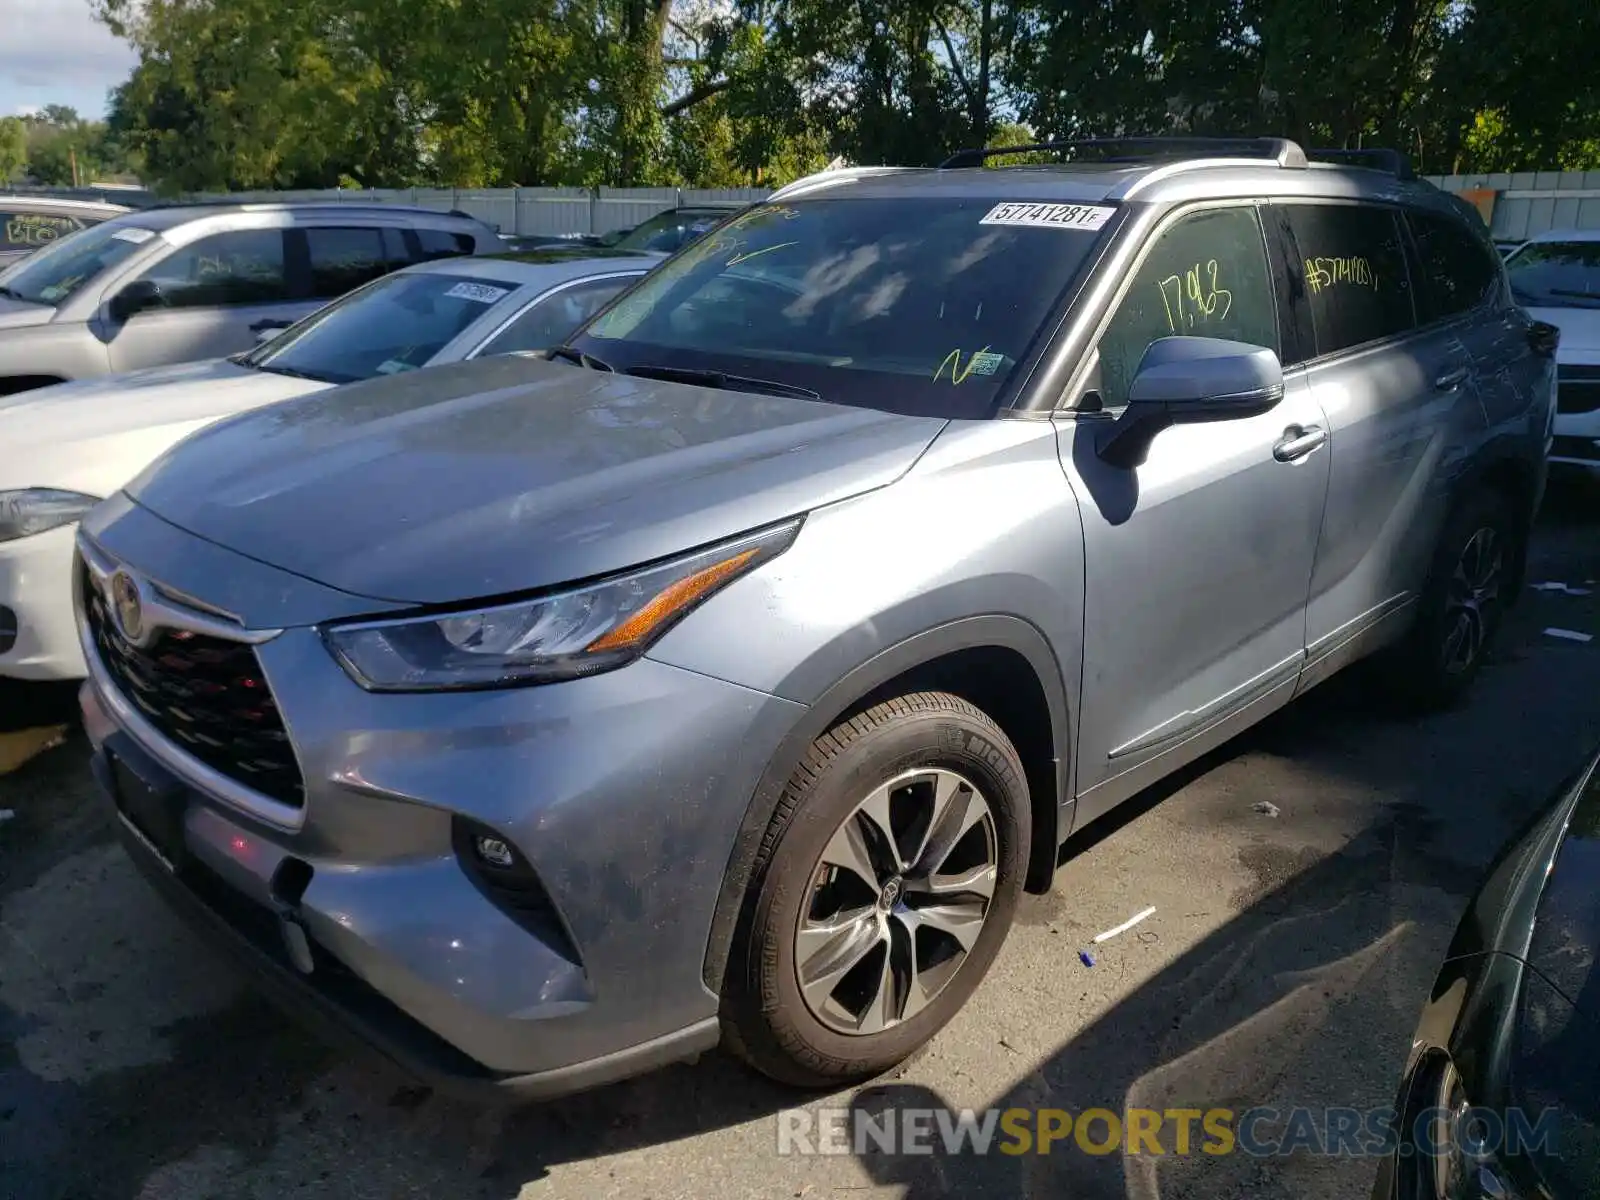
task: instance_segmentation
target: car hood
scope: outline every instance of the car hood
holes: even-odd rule
[[[33,486],[61,487],[103,497],[120,488],[178,440],[215,420],[269,403],[325,388],[325,384],[243,368],[226,360],[213,360],[92,379],[26,391],[0,400],[0,479],[0,489]]]
[[[222,423],[189,440],[128,487],[132,498],[173,524],[245,555],[344,591],[387,601],[436,604],[505,595],[608,573],[749,530],[893,482],[913,464],[946,422],[810,401],[709,389],[585,370],[565,364],[506,355],[360,383]]]
[[[51,320],[56,311],[53,306],[15,300],[7,297],[0,296],[0,330],[29,327],[47,323]]]
[[[1600,360],[1600,309],[1592,309],[1569,307],[1530,307],[1525,310],[1535,319],[1556,326],[1561,332],[1557,362],[1573,361],[1587,363]]]

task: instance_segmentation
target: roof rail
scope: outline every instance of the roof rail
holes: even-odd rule
[[[1409,159],[1397,150],[1389,149],[1362,149],[1356,150],[1328,148],[1311,150],[1307,153],[1311,161],[1365,168],[1384,172],[1405,180],[1414,179],[1415,175]]]
[[[1104,161],[1136,162],[1169,159],[1192,159],[1228,156],[1269,158],[1283,168],[1302,168],[1308,165],[1306,154],[1294,141],[1282,138],[1230,138],[1142,136],[1049,141],[1035,144],[960,150],[940,164],[942,169],[980,166],[987,158],[1026,153],[1066,150],[1103,150],[1110,153]]]

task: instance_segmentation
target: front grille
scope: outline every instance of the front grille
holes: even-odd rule
[[[263,795],[297,808],[304,804],[303,779],[283,722],[251,645],[182,630],[163,630],[149,647],[141,649],[126,641],[110,617],[103,597],[87,576],[83,582],[85,613],[101,662],[122,693],[158,731],[209,767]]]
[[[1568,414],[1588,413],[1600,409],[1600,366],[1582,366],[1564,365],[1558,368],[1557,397],[1557,412]]]

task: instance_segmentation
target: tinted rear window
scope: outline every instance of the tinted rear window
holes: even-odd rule
[[[1487,247],[1458,223],[1447,218],[1424,213],[1409,213],[1406,218],[1418,250],[1421,296],[1425,310],[1431,319],[1442,319],[1468,311],[1485,301],[1498,283],[1498,260]]]
[[[1513,296],[1519,304],[1540,307],[1600,307],[1600,241],[1546,242],[1525,245],[1505,262]]]
[[[865,199],[799,199],[750,211],[681,251],[583,330],[572,343],[622,370],[650,366],[722,371],[807,388],[829,401],[923,415],[986,416],[1102,235],[1113,207],[1005,202],[1005,197],[905,197]]]

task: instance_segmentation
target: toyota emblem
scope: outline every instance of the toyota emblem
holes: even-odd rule
[[[143,620],[142,601],[138,585],[130,575],[123,571],[118,571],[111,580],[111,601],[116,623],[120,632],[128,641],[137,643],[143,634]]]

